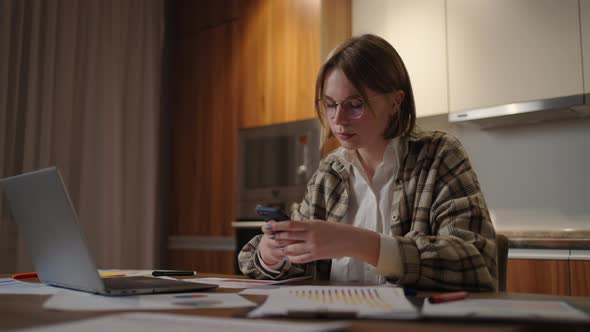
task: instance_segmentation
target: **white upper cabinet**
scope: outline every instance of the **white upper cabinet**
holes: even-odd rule
[[[578,0],[447,0],[447,33],[449,89],[449,107],[451,112],[460,111],[513,103],[583,94],[582,57]],[[584,22],[583,31],[589,31],[590,25],[588,12],[590,5],[588,0],[582,0]],[[586,55],[585,63],[586,77],[588,73],[590,55]],[[589,35],[585,33],[585,48],[589,50]],[[407,31],[412,32],[413,25]]]
[[[584,73],[584,77],[585,93],[590,95],[590,0],[580,0],[581,20],[582,42],[583,65]]]
[[[445,7],[444,0],[353,0],[352,17],[352,31],[355,36],[366,33],[371,33],[381,36],[393,45],[403,59],[409,73],[413,88],[416,105],[417,116],[421,117],[448,113],[447,70],[447,64],[445,34]]]

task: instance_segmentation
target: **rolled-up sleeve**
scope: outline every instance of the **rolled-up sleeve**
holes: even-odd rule
[[[398,242],[396,238],[385,234],[380,234],[380,243],[379,258],[374,272],[391,279],[398,279],[402,272],[402,267],[399,250],[399,246]]]

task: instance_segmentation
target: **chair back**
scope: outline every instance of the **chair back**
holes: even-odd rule
[[[506,291],[507,268],[508,260],[508,256],[509,240],[505,235],[496,233],[496,237],[497,257],[498,281],[498,291]]]

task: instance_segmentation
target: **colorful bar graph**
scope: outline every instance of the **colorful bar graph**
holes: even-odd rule
[[[391,305],[382,300],[376,288],[357,289],[359,288],[340,288],[338,289],[304,289],[290,290],[289,294],[295,298],[311,302],[310,305],[315,304],[340,304],[354,306],[366,306],[374,309],[391,310],[393,309]]]

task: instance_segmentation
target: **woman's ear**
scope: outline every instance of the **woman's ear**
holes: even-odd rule
[[[393,97],[395,104],[400,106],[401,108],[401,105],[405,97],[405,92],[402,90],[398,90],[393,93]]]
[[[393,92],[391,97],[392,99],[392,107],[391,109],[392,111],[391,115],[395,115],[397,113],[401,110],[401,105],[405,97],[405,92],[402,90],[396,90],[398,91]]]

